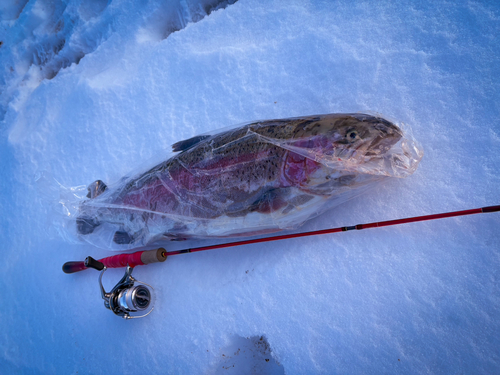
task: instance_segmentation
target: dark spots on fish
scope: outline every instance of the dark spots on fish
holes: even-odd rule
[[[117,231],[114,233],[113,240],[116,244],[118,244],[123,245],[132,243],[133,239],[132,238],[127,232],[123,231]]]
[[[76,219],[76,221],[77,229],[78,233],[84,235],[91,234],[94,230],[96,227],[100,225],[99,221],[97,219],[86,216],[81,216]]]

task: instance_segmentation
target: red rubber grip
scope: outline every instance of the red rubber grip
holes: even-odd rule
[[[141,255],[144,251],[140,251],[135,253],[129,254],[121,254],[105,258],[98,260],[101,262],[108,268],[118,268],[127,266],[127,264],[132,268],[139,265],[144,265],[141,259]]]

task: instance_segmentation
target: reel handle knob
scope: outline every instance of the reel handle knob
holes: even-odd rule
[[[85,267],[95,269],[99,271],[103,270],[105,266],[104,265],[103,263],[97,260],[96,260],[90,256],[89,256],[84,260]]]
[[[86,269],[84,262],[80,261],[69,261],[71,262],[67,262],[63,265],[62,269],[64,273],[69,274],[81,271]]]

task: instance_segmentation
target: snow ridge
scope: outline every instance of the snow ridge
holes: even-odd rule
[[[62,70],[80,62],[82,58],[94,51],[114,34],[127,35],[138,28],[143,28],[149,31],[149,39],[159,41],[168,37],[171,33],[185,28],[187,24],[199,21],[214,11],[235,3],[238,0],[181,0],[165,2],[154,2],[138,9],[133,1],[116,1],[100,0],[57,2],[42,0],[31,0],[21,8],[18,3],[2,9],[2,28],[0,32],[0,66],[4,69],[0,70],[0,121],[3,121],[10,105],[18,112],[29,95],[45,80],[51,80]]]

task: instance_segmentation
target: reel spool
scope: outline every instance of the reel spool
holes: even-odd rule
[[[112,311],[115,315],[123,317],[125,319],[141,318],[150,314],[154,308],[154,288],[148,284],[139,281],[132,277],[133,268],[128,265],[124,275],[120,281],[116,284],[110,292],[106,292],[102,283],[102,277],[107,268],[100,262],[89,256],[85,260],[85,267],[92,268],[101,271],[98,281],[105,307]]]

